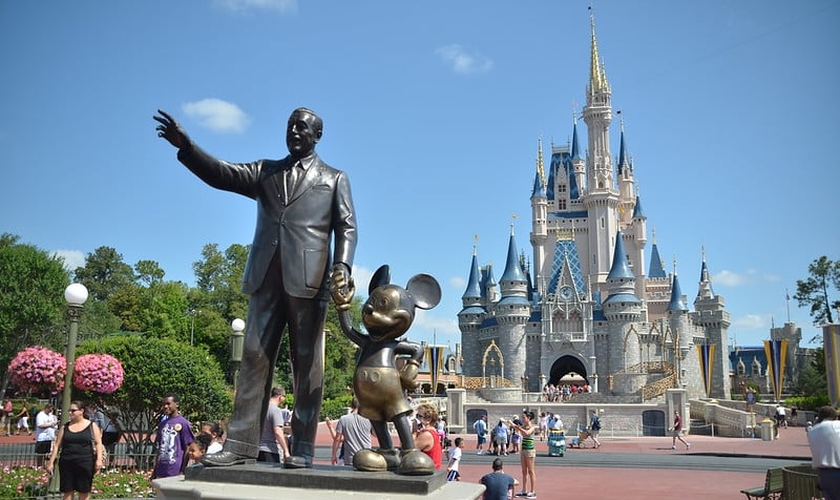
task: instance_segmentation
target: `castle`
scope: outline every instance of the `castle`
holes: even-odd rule
[[[609,133],[613,115],[610,86],[598,50],[593,17],[591,21],[590,69],[582,118],[586,125],[587,150],[580,149],[576,119],[569,146],[551,146],[550,164],[546,173],[540,139],[531,202],[531,234],[533,272],[511,229],[505,267],[497,284],[492,265],[480,266],[474,249],[467,285],[458,317],[463,356],[462,375],[516,385],[529,392],[541,391],[546,384],[558,384],[565,375],[575,374],[586,380],[594,393],[638,401],[654,400],[671,388],[685,388],[688,397],[729,398],[731,385],[728,346],[729,317],[723,297],[713,292],[704,254],[697,294],[690,311],[675,269],[667,275],[653,235],[648,268],[645,264],[645,250],[648,240],[647,220],[636,189],[635,166],[626,149],[622,122],[618,154],[614,165]]]

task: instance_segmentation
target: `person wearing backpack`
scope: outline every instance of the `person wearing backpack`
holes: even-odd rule
[[[601,424],[596,410],[591,410],[591,413],[589,425],[589,432],[590,436],[595,443],[595,448],[600,448],[601,443],[598,439],[598,435],[601,429]]]
[[[473,426],[477,436],[476,452],[479,456],[484,453],[484,446],[487,441],[486,433],[487,435],[487,419],[486,415],[482,415],[478,420],[476,420]]]

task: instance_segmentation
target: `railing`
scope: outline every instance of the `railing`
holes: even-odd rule
[[[514,382],[499,376],[490,376],[486,377],[462,377],[461,383],[463,388],[469,390],[476,390],[487,387],[511,388],[515,387],[519,387],[519,384],[514,383]]]
[[[61,493],[57,491],[58,487],[43,467],[45,457],[34,454],[35,443],[0,444],[0,499],[40,500],[61,498]],[[150,498],[155,496],[149,479],[154,458],[153,454],[126,453],[128,448],[126,443],[120,443],[109,450],[107,467],[95,475],[90,499],[139,498]]]
[[[647,361],[632,365],[616,372],[615,374],[642,374],[665,373],[669,374],[674,372],[674,366],[671,362],[665,361]]]
[[[643,402],[659,396],[666,393],[667,389],[673,388],[676,381],[676,374],[671,374],[655,382],[646,385],[642,387],[642,400]]]
[[[804,500],[823,499],[822,491],[819,489],[817,472],[808,464],[785,467],[782,469],[783,475],[783,492],[782,497],[786,500]]]

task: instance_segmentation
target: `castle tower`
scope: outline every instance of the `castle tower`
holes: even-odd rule
[[[695,313],[694,318],[695,325],[705,329],[707,342],[715,346],[712,374],[712,385],[711,398],[727,399],[731,397],[731,384],[729,354],[728,329],[731,323],[729,314],[725,309],[724,297],[714,294],[711,284],[711,278],[706,264],[705,251],[703,251],[700,280],[698,288],[698,294],[694,302]]]
[[[692,364],[692,360],[687,358],[690,354],[690,347],[693,342],[689,329],[689,318],[685,298],[682,293],[678,278],[676,267],[676,262],[674,262],[674,269],[672,279],[670,303],[667,308],[667,317],[669,328],[671,333],[669,339],[678,343],[673,346],[673,361],[677,374],[678,379],[684,384],[688,382],[686,379],[687,371],[684,366]]]
[[[500,280],[501,298],[495,305],[495,316],[499,326],[499,336],[498,345],[504,357],[505,365],[504,377],[510,380],[517,381],[526,374],[526,345],[525,326],[530,316],[531,305],[527,297],[528,283],[518,257],[513,227],[511,224],[511,229],[505,270]]]
[[[532,231],[530,236],[530,240],[533,250],[533,258],[536,265],[535,272],[536,283],[538,290],[542,290],[540,283],[544,278],[540,270],[540,264],[544,262],[546,258],[546,252],[548,207],[546,187],[546,179],[543,158],[541,137],[538,142],[538,150],[536,170],[533,189],[531,197],[532,217]]]
[[[474,245],[469,277],[467,286],[462,298],[462,309],[458,314],[459,324],[464,352],[469,353],[463,360],[462,373],[473,375],[481,372],[481,356],[475,354],[483,352],[480,344],[478,330],[487,313],[482,304],[482,292],[480,282],[480,272],[478,266],[476,246]]]
[[[641,302],[635,294],[635,284],[636,278],[631,270],[626,257],[623,234],[619,231],[616,235],[616,242],[612,265],[606,281],[609,295],[602,305],[604,314],[609,324],[609,345],[610,369],[614,371],[620,371],[641,362],[640,355],[640,343],[638,334],[630,331],[630,325],[639,321],[641,310]]]
[[[796,324],[788,320],[783,326],[778,328],[774,327],[770,329],[770,340],[787,340],[786,360],[785,361],[784,385],[787,386],[798,379],[800,371],[807,362],[807,357],[798,356],[799,346],[802,336],[801,328],[797,327]]]
[[[583,205],[588,213],[588,249],[595,262],[589,262],[589,275],[594,281],[593,285],[602,291],[611,263],[610,259],[613,249],[612,236],[620,229],[616,216],[616,211],[619,201],[619,192],[615,188],[609,141],[609,127],[612,120],[611,91],[598,51],[594,20],[594,15],[590,17],[591,38],[590,74],[586,92],[586,104],[583,110],[583,118],[587,126],[588,136],[588,148],[586,158],[586,192],[582,198]]]

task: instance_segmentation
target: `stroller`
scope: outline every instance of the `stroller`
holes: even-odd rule
[[[590,438],[591,434],[587,428],[582,428],[578,427],[577,430],[578,434],[577,437],[572,438],[571,442],[568,446],[572,447],[581,449],[585,448],[585,444],[586,440]]]

